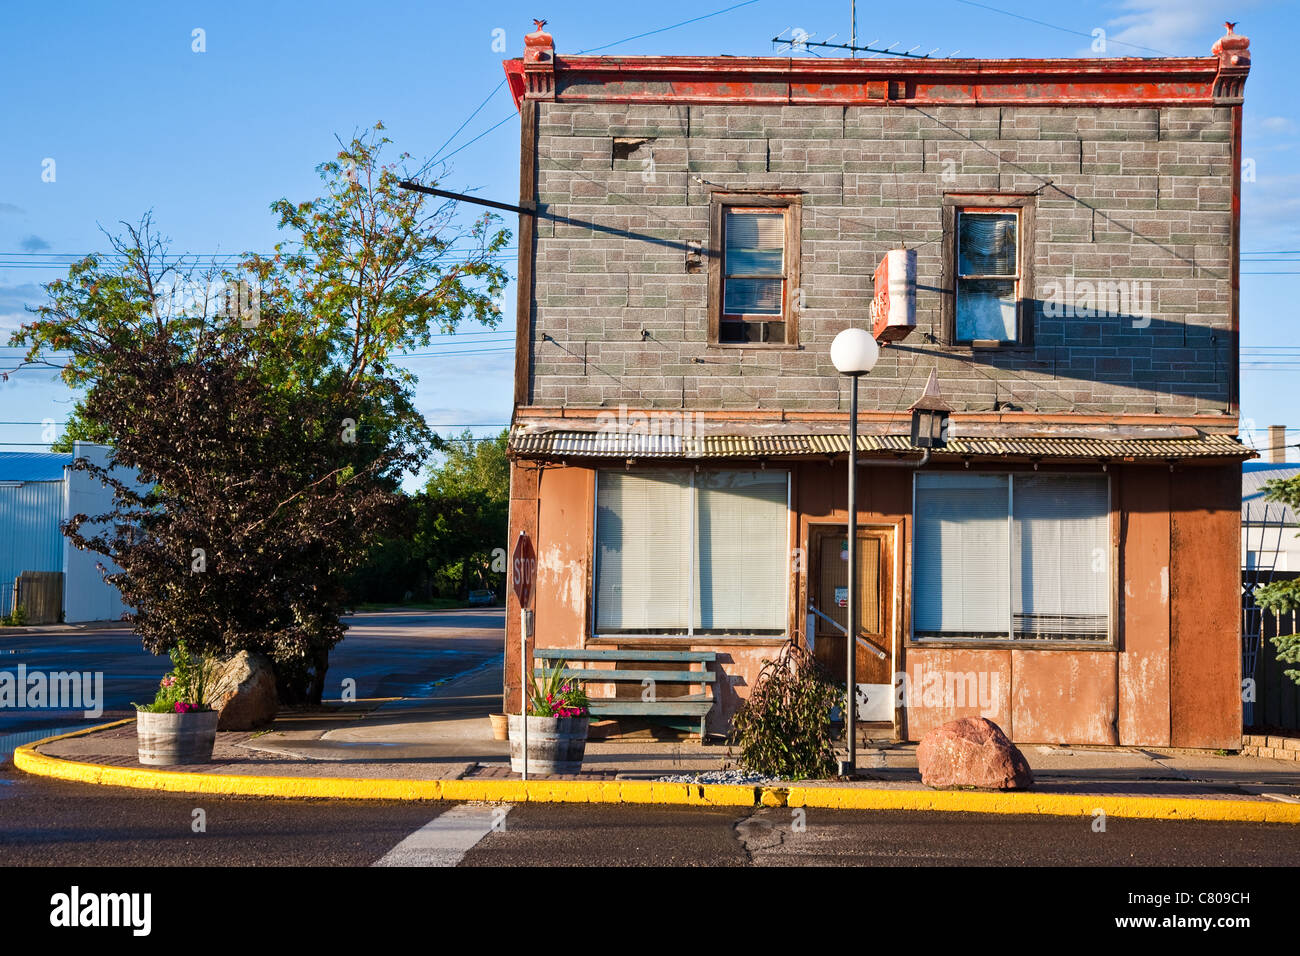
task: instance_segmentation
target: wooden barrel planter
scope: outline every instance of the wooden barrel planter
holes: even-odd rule
[[[215,711],[195,711],[187,713],[157,713],[138,711],[136,717],[138,752],[138,759],[141,764],[159,766],[210,762],[214,746],[219,713]]]
[[[585,751],[589,721],[588,717],[530,717],[526,718],[528,722],[528,770],[530,774],[575,774],[580,771]],[[508,720],[512,772],[523,772],[523,727],[521,715],[509,714]]]

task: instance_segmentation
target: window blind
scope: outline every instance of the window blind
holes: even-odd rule
[[[785,632],[787,622],[788,568],[788,471],[691,471],[667,469],[598,472],[595,542],[595,625],[598,633],[744,633]]]
[[[914,621],[917,632],[975,635],[1007,633],[1009,621],[1008,520],[1008,476],[971,474],[918,474],[915,487],[914,572]]]
[[[1012,213],[983,214],[962,212],[959,216],[958,239],[959,273],[963,276],[1017,276],[1017,215]]]
[[[657,472],[599,472],[597,489],[596,554],[596,630],[687,630],[689,610],[688,576],[690,564],[691,489],[689,472],[664,470]]]
[[[699,472],[696,476],[696,585],[694,626],[699,630],[784,631],[786,622],[788,528],[787,473],[780,471]]]
[[[725,243],[724,271],[725,275],[723,312],[727,314],[782,314],[783,307],[785,214],[779,211],[726,211],[724,227]]]
[[[1017,333],[1016,315],[1018,304],[1018,216],[1014,213],[976,213],[963,211],[958,214],[957,236],[958,276],[956,292],[956,332],[958,341],[990,340],[997,341],[1015,341]],[[989,278],[995,276],[1009,277],[1004,279]]]
[[[1109,619],[1108,494],[1105,476],[1016,476],[1013,499],[1012,546],[1012,587],[1015,634],[1020,637],[1047,639],[1075,638],[1106,639]]]

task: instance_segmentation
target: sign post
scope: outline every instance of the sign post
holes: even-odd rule
[[[512,586],[521,608],[520,649],[521,713],[522,735],[522,780],[528,780],[528,691],[532,678],[531,660],[528,653],[528,642],[533,622],[533,611],[529,608],[536,571],[536,557],[534,547],[526,532],[521,531],[512,556]]]

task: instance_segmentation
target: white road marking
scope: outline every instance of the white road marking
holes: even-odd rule
[[[458,865],[468,851],[504,820],[512,805],[504,804],[466,804],[451,808],[408,836],[376,862],[374,866],[427,867],[453,867]]]

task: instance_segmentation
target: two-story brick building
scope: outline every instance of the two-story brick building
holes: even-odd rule
[[[1238,240],[1242,91],[1250,60],[1244,36],[1225,36],[1207,58],[1010,60],[563,56],[540,29],[505,69],[522,118],[520,204],[539,214],[520,218],[517,358],[512,433],[511,540],[526,530],[537,549],[536,646],[697,648],[718,651],[718,696],[708,726],[721,733],[767,659],[790,637],[807,641],[836,674],[843,673],[846,527],[848,381],[830,363],[829,343],[846,326],[869,327],[875,267],[891,248],[916,249],[916,330],[883,346],[877,367],[861,381],[859,505],[862,617],[857,679],[894,703],[866,715],[908,740],[955,716],[984,713],[1020,742],[1237,747],[1241,733],[1238,552],[1242,447],[1238,441]],[[910,410],[932,374],[951,413],[947,445],[926,456],[910,442]],[[513,600],[508,615],[506,705],[518,709],[519,616]]]

